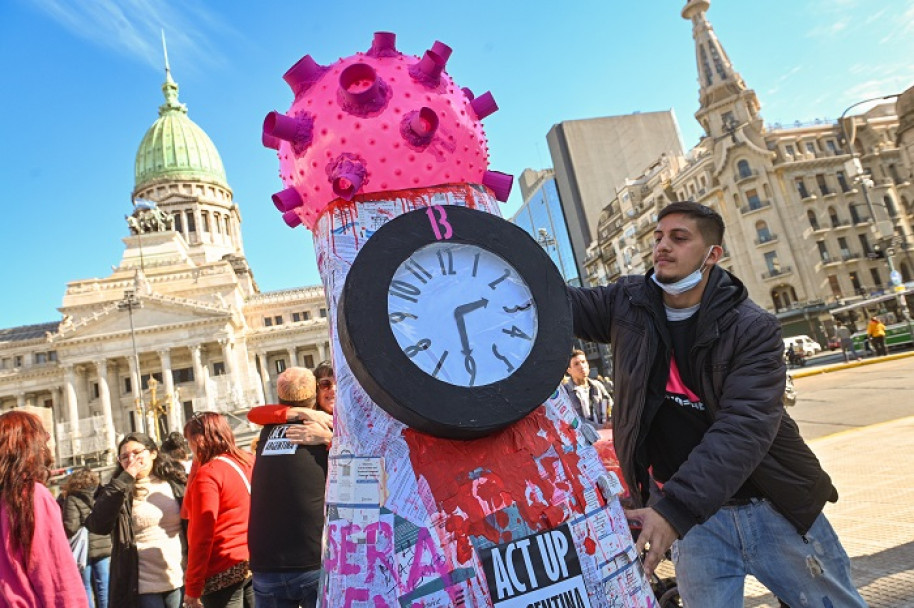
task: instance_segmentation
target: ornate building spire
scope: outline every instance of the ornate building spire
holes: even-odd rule
[[[737,125],[757,120],[759,107],[754,91],[748,88],[740,75],[735,69],[706,16],[710,6],[710,0],[688,0],[681,13],[682,17],[691,21],[693,25],[693,38],[695,42],[699,85],[699,95],[700,107],[695,115],[707,134],[715,137],[727,133],[732,134]]]
[[[162,116],[167,113],[177,111],[187,114],[187,106],[178,101],[178,92],[179,88],[177,84],[173,79],[171,75],[166,43],[164,34],[164,30],[161,31],[165,69],[165,81],[162,86],[162,90],[165,98],[166,103],[159,107],[159,115]]]

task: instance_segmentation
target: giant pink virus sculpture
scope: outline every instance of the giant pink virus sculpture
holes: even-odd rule
[[[498,200],[506,201],[513,181],[510,175],[487,170],[489,152],[480,121],[498,109],[489,91],[475,98],[471,90],[458,88],[444,70],[452,49],[438,41],[419,60],[396,51],[394,34],[377,33],[369,50],[326,67],[318,64],[308,54],[283,75],[296,97],[288,113],[270,112],[263,122],[263,144],[279,151],[281,176],[286,188],[272,197],[288,225],[313,227],[320,213],[335,199],[353,200],[354,196],[455,183],[481,184],[489,188]]]
[[[623,490],[614,475],[606,471],[563,392],[558,390],[531,414],[491,435],[466,441],[430,436],[410,428],[373,402],[348,365],[336,332],[339,301],[346,277],[362,247],[388,221],[415,210],[443,205],[457,205],[501,216],[497,202],[507,200],[513,178],[488,169],[488,146],[480,121],[498,109],[490,92],[478,96],[458,86],[445,69],[452,49],[438,41],[419,58],[397,51],[394,33],[376,33],[369,50],[324,66],[307,54],[283,75],[295,97],[287,112],[269,112],[263,123],[263,145],[278,152],[283,189],[271,197],[287,226],[311,229],[329,307],[331,343],[338,388],[327,488],[321,601],[323,606],[380,607],[471,607],[560,606],[628,607],[656,605],[639,563],[617,495]]]

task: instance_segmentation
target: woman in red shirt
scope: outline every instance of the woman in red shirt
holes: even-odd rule
[[[195,469],[189,481],[184,501],[182,514],[188,521],[188,562],[185,574],[185,606],[191,608],[252,608],[254,604],[247,541],[252,456],[237,448],[230,426],[223,415],[212,412],[198,412],[185,424],[184,433],[195,459]]]

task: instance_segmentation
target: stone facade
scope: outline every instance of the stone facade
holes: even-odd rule
[[[891,247],[894,251],[894,263],[905,282],[914,280],[914,198],[909,131],[898,127],[912,122],[911,111],[886,102],[839,122],[826,121],[788,126],[763,124],[756,95],[735,71],[706,18],[708,0],[691,0],[683,10],[683,17],[692,20],[699,74],[701,107],[694,115],[706,132],[699,144],[683,157],[662,155],[644,172],[619,186],[599,217],[596,240],[590,244],[585,261],[585,275],[591,284],[605,283],[629,272],[644,272],[651,265],[652,229],[658,210],[673,200],[694,200],[715,208],[723,216],[726,226],[724,267],[741,277],[755,302],[778,314],[787,329],[792,324],[824,337],[832,331],[828,308],[853,299],[889,289],[889,267],[883,254]]]

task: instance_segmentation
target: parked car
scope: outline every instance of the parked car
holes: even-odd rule
[[[841,348],[841,343],[839,338],[835,334],[827,339],[827,348],[832,351],[836,350]]]
[[[801,353],[806,357],[814,355],[822,352],[822,348],[820,344],[806,335],[798,335],[800,336],[795,336],[783,338],[785,351],[792,346],[795,351]]]

